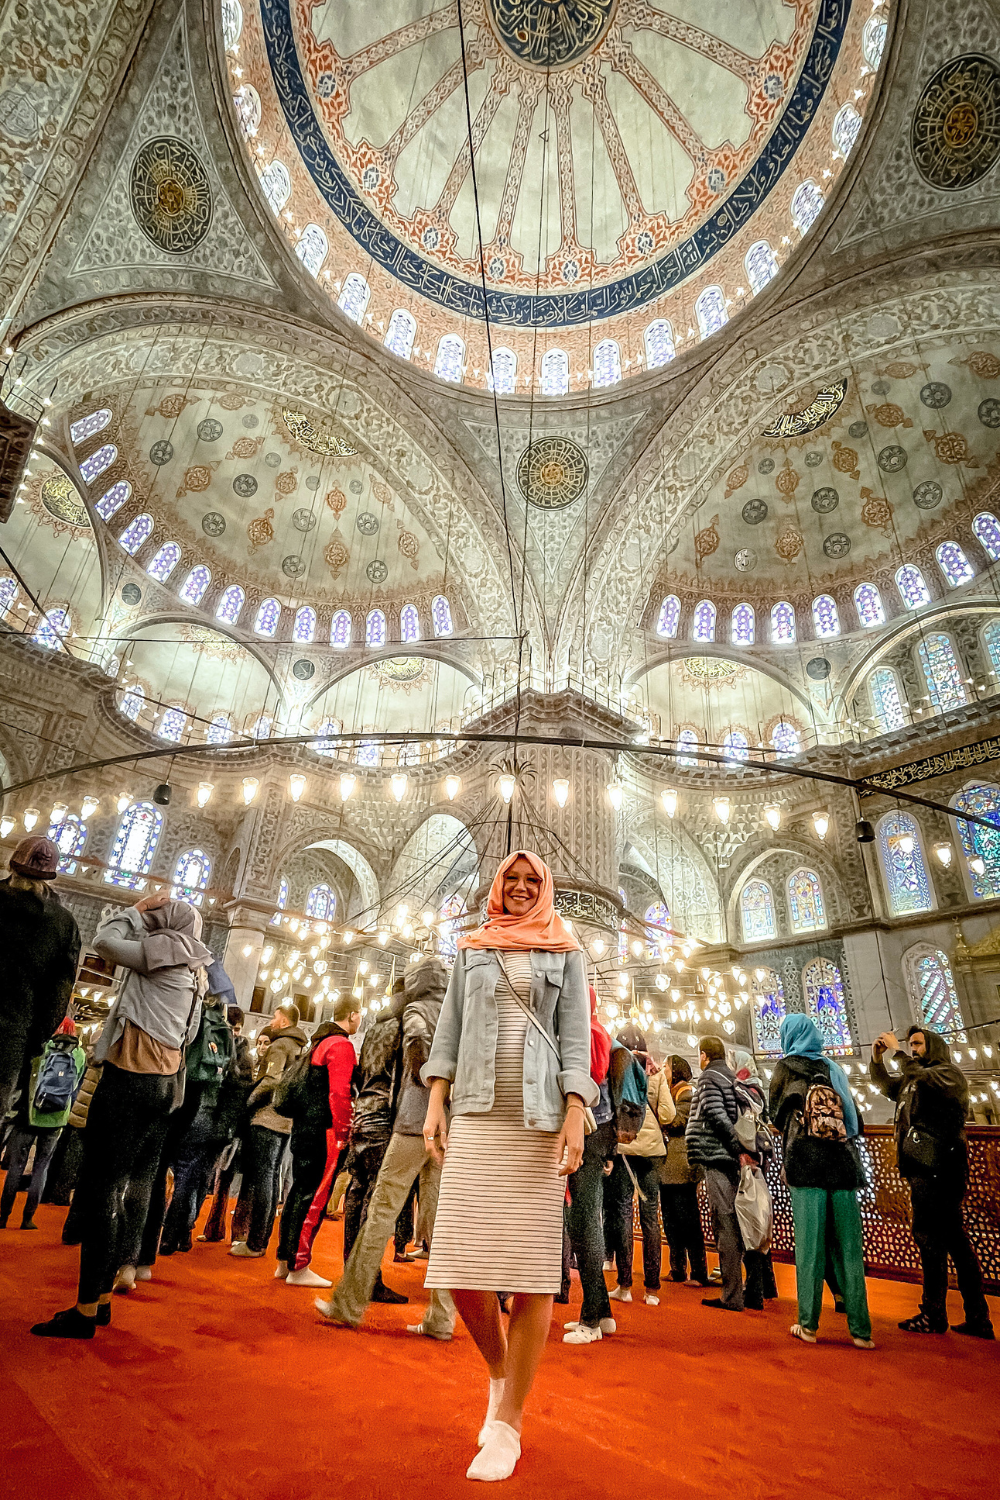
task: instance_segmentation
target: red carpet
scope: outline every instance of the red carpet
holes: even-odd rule
[[[462,1328],[449,1346],[416,1339],[404,1331],[421,1301],[422,1268],[388,1266],[386,1279],[412,1297],[411,1307],[374,1307],[360,1334],[331,1329],[313,1313],[312,1292],[274,1282],[272,1260],[236,1261],[217,1245],[159,1262],[155,1281],[114,1302],[114,1326],[85,1345],[34,1340],[27,1327],[73,1301],[77,1253],[58,1244],[63,1210],[42,1208],[39,1233],[0,1232],[0,1495],[27,1500],[324,1500],[331,1496],[445,1500],[482,1493],[463,1478],[485,1404],[485,1371]],[[779,1265],[780,1302],[761,1314],[728,1315],[701,1308],[698,1290],[666,1285],[658,1309],[638,1303],[620,1309],[618,1335],[588,1348],[561,1345],[561,1322],[578,1308],[561,1308],[533,1395],[518,1473],[500,1493],[551,1500],[689,1500],[783,1500],[787,1497],[899,1500],[984,1496],[994,1491],[1000,1460],[999,1344],[901,1334],[895,1322],[915,1309],[916,1287],[870,1281],[877,1352],[856,1351],[831,1309],[824,1317],[825,1342],[811,1349],[792,1341],[794,1272]],[[327,1225],[318,1238],[317,1269],[336,1274],[340,1225]]]

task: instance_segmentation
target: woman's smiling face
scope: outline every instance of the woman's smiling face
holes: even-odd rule
[[[538,899],[542,882],[541,877],[535,873],[530,862],[524,857],[520,855],[506,872],[503,879],[503,907],[506,914],[521,917],[531,911]]]

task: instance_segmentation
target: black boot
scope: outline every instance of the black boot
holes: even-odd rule
[[[96,1319],[82,1314],[74,1307],[55,1314],[50,1321],[34,1325],[31,1330],[32,1334],[39,1337],[73,1339],[77,1340],[92,1339],[95,1333]]]

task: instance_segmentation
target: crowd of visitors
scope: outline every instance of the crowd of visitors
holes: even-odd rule
[[[579,1318],[563,1325],[566,1345],[594,1344],[617,1332],[616,1305],[633,1301],[634,1207],[641,1231],[644,1304],[660,1302],[663,1227],[670,1282],[703,1289],[705,1307],[728,1312],[761,1309],[778,1295],[770,1256],[771,1204],[764,1172],[777,1144],[793,1211],[798,1310],[790,1334],[807,1345],[817,1342],[825,1282],[857,1348],[872,1350],[858,1193],[865,1186],[860,1119],[844,1069],[825,1055],[812,1017],[788,1013],[780,1024],[781,1056],[765,1089],[752,1054],[711,1035],[699,1039],[697,1073],[680,1054],[656,1063],[633,1025],[613,1039],[599,1022],[578,939],[555,910],[551,872],[537,856],[519,850],[499,866],[482,928],[463,937],[450,974],[440,957],[414,957],[357,1046],[362,1017],[349,996],[309,1035],[294,1004],[281,1004],[250,1046],[227,974],[203,942],[197,908],[162,893],[105,913],[92,947],[122,973],[116,998],[89,1058],[67,1013],[81,946],[76,924],[52,890],[59,855],[47,838],[19,843],[0,888],[0,927],[10,963],[0,1009],[0,1124],[4,1132],[0,1228],[8,1228],[19,1192],[28,1191],[19,1227],[30,1231],[53,1162],[52,1200],[69,1205],[62,1240],[81,1249],[77,1302],[31,1329],[39,1337],[87,1340],[112,1322],[112,1297],[154,1277],[157,1257],[191,1252],[203,1206],[210,1204],[198,1241],[231,1241],[231,1256],[259,1260],[273,1244],[277,1280],[324,1291],[314,1305],[329,1324],[357,1329],[370,1302],[406,1303],[381,1277],[389,1242],[396,1261],[427,1258],[428,1305],[408,1327],[412,1335],[448,1341],[460,1315],[488,1368],[487,1411],[468,1477],[492,1481],[511,1475],[520,1454],[522,1416],[557,1301],[566,1301],[571,1267],[578,1270],[583,1296]],[[993,1339],[982,1274],[961,1214],[968,1183],[968,1087],[942,1035],[913,1025],[904,1049],[889,1031],[873,1043],[870,1079],[894,1104],[898,1165],[908,1185],[924,1283],[919,1311],[898,1326],[911,1334],[945,1333],[948,1257],[954,1262],[966,1316],[955,1332]],[[311,1265],[318,1232],[344,1186],[344,1270],[335,1285]],[[720,1269],[709,1273],[700,1194],[710,1222]]]

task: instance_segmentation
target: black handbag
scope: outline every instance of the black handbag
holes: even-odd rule
[[[911,1125],[906,1132],[899,1148],[899,1167],[902,1175],[934,1176],[947,1167],[951,1149],[950,1145],[921,1127]]]

